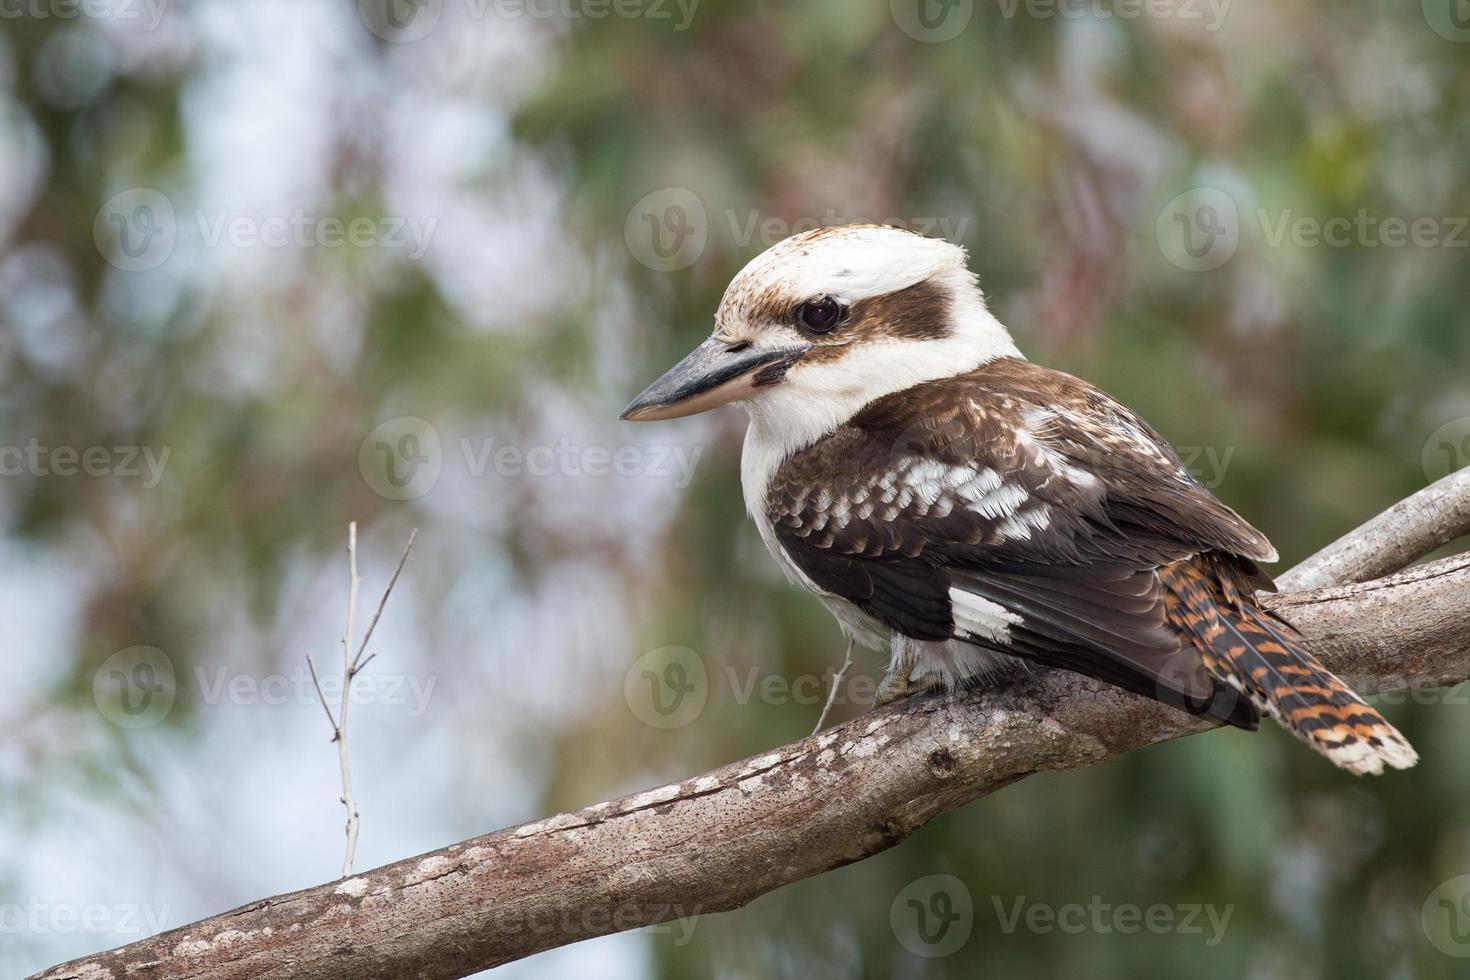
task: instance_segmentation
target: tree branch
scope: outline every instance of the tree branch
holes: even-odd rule
[[[49,971],[44,978],[186,978],[458,977],[582,939],[735,908],[786,884],[869,857],[894,845],[937,816],[1040,771],[1079,768],[1211,727],[1209,723],[1082,676],[1062,671],[1038,671],[997,690],[899,703],[778,749],[681,782],[473,839],[340,881],[273,898]],[[1367,693],[1461,683],[1470,674],[1470,556],[1458,556],[1371,581],[1273,597],[1266,601],[1301,630],[1324,663]],[[1364,527],[1362,542],[1336,545],[1348,579],[1385,564],[1408,565],[1439,535],[1387,514]],[[1381,536],[1388,520],[1398,521],[1414,547]],[[1455,492],[1470,498],[1470,480]]]
[[[1277,580],[1282,591],[1299,592],[1338,584],[1362,582],[1397,571],[1439,548],[1470,533],[1470,466],[1447,476],[1396,505],[1310,557]]]

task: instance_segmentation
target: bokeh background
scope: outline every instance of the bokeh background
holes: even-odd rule
[[[1470,457],[1470,19],[1462,1],[763,0],[3,0],[0,4],[0,778],[0,974],[12,976],[337,874],[343,842],[336,759],[303,659],[338,665],[346,597],[345,528],[360,521],[364,606],[376,601],[412,527],[421,534],[381,625],[350,723],[362,868],[704,770],[807,734],[843,642],[822,608],[784,583],[744,516],[738,482],[740,411],[639,428],[616,421],[628,398],[708,332],[723,287],[746,260],[793,230],[856,219],[895,222],[965,243],[994,308],[1033,358],[1097,381],[1151,418],[1210,486],[1275,539],[1288,565]],[[1384,707],[1425,756],[1416,771],[1368,781],[1340,774],[1275,730],[1194,737],[1093,770],[1036,777],[944,818],[884,855],[788,888],[735,913],[573,946],[501,970],[503,977],[958,977],[1439,978],[1470,970],[1470,778],[1463,763],[1470,709],[1459,692]],[[881,665],[865,655],[836,717],[852,717]]]

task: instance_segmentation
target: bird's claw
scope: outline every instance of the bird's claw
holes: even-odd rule
[[[875,696],[874,707],[882,707],[895,701],[905,698],[937,691],[943,688],[942,680],[933,673],[925,673],[916,680],[909,674],[890,671],[879,684]]]
[[[909,696],[917,690],[908,673],[900,673],[896,671],[890,671],[884,677],[878,686],[875,697],[875,707],[882,707],[893,702]]]

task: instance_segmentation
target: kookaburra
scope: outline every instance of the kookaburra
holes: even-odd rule
[[[1337,765],[1359,774],[1412,766],[1418,757],[1400,733],[1306,650],[1298,633],[1258,604],[1255,593],[1272,585],[1257,565],[1278,557],[1268,540],[1193,478],[1169,444],[1136,413],[1083,380],[1028,362],[988,308],[962,248],[890,227],[857,225],[821,229],[786,239],[754,259],[731,283],[718,310],[713,335],[640,395],[623,414],[629,420],[670,419],[738,401],[750,415],[741,464],[745,502],[768,548],[790,578],[818,595],[852,640],[892,652],[879,703],[928,687],[956,688],[991,677],[1017,661],[1065,668],[1249,730],[1267,713]]]

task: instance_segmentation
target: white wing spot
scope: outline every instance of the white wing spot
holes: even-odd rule
[[[955,624],[959,631],[992,641],[1008,642],[1010,626],[1021,624],[1021,617],[997,603],[953,587],[949,592]]]
[[[1011,515],[1030,498],[1025,487],[1009,483],[987,493],[969,505],[970,509],[990,519],[999,519]]]
[[[1043,503],[1030,510],[1016,513],[1006,519],[999,529],[1000,540],[1030,540],[1033,531],[1044,531],[1050,524],[1050,506]]]

